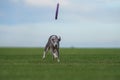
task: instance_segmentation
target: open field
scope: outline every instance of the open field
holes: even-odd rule
[[[59,63],[56,62],[58,61],[53,61],[51,56],[50,54],[48,55],[47,56],[45,60],[42,60],[42,56],[43,50],[42,48],[0,48],[0,80],[120,80],[120,49],[111,49],[113,48],[107,49],[98,49],[100,48],[92,49],[87,49],[67,48],[63,48],[59,51],[61,52],[60,56],[61,62]]]

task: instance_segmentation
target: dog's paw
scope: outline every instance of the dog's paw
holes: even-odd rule
[[[59,58],[57,61],[58,62],[60,62]]]

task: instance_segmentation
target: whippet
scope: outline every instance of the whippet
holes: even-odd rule
[[[60,62],[59,55],[59,42],[61,41],[61,37],[59,35],[59,37],[55,35],[51,35],[49,38],[47,43],[44,49],[43,58],[44,59],[47,52],[50,50],[53,56],[53,60],[55,57],[59,63]]]

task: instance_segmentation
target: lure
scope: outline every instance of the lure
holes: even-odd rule
[[[55,20],[59,19],[58,18],[59,7],[59,3],[57,3],[56,11],[55,16]]]

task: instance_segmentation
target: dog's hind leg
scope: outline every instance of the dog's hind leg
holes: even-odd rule
[[[45,59],[46,51],[44,51],[42,59]]]
[[[48,46],[47,48],[44,49],[46,50],[44,50],[42,59],[45,59],[46,53],[48,52],[49,48]]]

